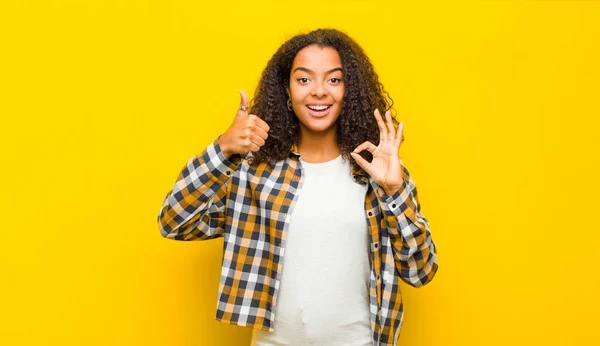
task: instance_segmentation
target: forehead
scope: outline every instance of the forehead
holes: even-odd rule
[[[323,70],[329,70],[336,67],[342,67],[341,59],[339,53],[334,49],[330,47],[320,47],[317,45],[310,45],[305,47],[298,52],[293,61],[292,70],[297,67],[305,67],[314,71]]]

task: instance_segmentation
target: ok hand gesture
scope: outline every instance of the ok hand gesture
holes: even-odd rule
[[[249,152],[257,152],[264,144],[268,137],[269,127],[265,121],[253,114],[248,114],[248,99],[244,91],[240,90],[241,101],[240,106],[232,124],[219,138],[219,144],[224,155],[228,158],[234,154],[243,154]]]
[[[402,135],[404,122],[401,121],[396,132],[392,122],[391,114],[389,110],[385,113],[386,118],[386,122],[384,122],[377,108],[374,112],[380,131],[380,141],[378,147],[369,141],[364,142],[357,147],[351,155],[356,161],[373,179],[376,183],[384,189],[386,195],[390,196],[400,189],[403,183],[402,174],[402,170],[398,153],[401,144],[404,140]],[[370,163],[358,154],[364,150],[370,151],[374,159]]]

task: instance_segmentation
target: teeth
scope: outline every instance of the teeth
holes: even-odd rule
[[[315,110],[324,110],[330,107],[326,105],[322,105],[324,106],[308,106],[310,109]]]

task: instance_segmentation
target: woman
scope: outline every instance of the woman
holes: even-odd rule
[[[232,125],[200,154],[190,159],[165,199],[158,220],[162,236],[177,240],[204,240],[224,236],[224,249],[216,320],[254,328],[252,345],[396,345],[402,323],[403,307],[399,281],[418,287],[431,281],[437,270],[437,255],[427,219],[421,214],[415,184],[398,155],[404,124],[398,124],[389,112],[392,105],[364,51],[350,38],[337,30],[321,29],[289,39],[274,54],[263,73],[251,107],[245,94],[241,91],[241,104]]]

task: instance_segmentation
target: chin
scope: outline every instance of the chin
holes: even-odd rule
[[[335,125],[337,118],[331,118],[328,117],[320,119],[313,119],[309,118],[308,121],[303,121],[303,119],[300,119],[300,123],[305,129],[315,133],[326,132],[330,130],[335,128]]]

